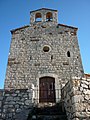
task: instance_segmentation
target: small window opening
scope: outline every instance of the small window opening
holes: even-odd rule
[[[53,19],[52,13],[50,12],[49,11],[46,15],[46,21],[52,21]]]
[[[67,55],[69,58],[70,56],[70,52],[68,50]]]
[[[57,28],[59,28],[59,25],[57,25]]]
[[[30,60],[32,60],[32,56],[30,56]]]
[[[42,21],[42,17],[41,13],[36,13],[35,17],[35,21],[38,22]]]
[[[49,51],[49,47],[47,46],[46,45],[43,49],[44,52],[48,52]]]
[[[53,55],[51,55],[51,62],[53,59]]]

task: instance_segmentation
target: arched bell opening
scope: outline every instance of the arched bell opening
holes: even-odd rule
[[[53,19],[53,14],[50,12],[49,11],[46,15],[46,21],[52,21]]]
[[[42,20],[42,14],[40,13],[36,13],[35,18],[35,22],[41,22]]]

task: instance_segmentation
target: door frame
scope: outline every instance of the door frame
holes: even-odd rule
[[[41,77],[39,80],[39,90],[40,88],[39,93],[39,98],[40,96],[39,101],[41,103],[46,103],[44,102],[48,103],[53,102],[51,103],[56,103],[56,97],[55,92],[56,94],[55,89],[55,78],[51,77],[44,76],[46,77]],[[51,85],[51,89],[50,87]]]
[[[55,78],[55,93],[56,97],[55,95],[56,101],[56,103],[60,101],[61,97],[61,84],[60,83],[61,79],[58,79],[58,75],[50,73],[45,73],[43,74],[38,74],[38,76],[36,78],[37,82],[36,89],[36,104],[39,103],[39,79],[43,77],[51,77]],[[60,89],[58,93],[57,89]]]

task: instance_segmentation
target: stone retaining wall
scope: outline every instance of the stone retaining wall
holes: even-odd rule
[[[32,107],[33,103],[32,105],[32,90],[22,89],[19,89],[15,90],[9,90],[11,91],[5,90],[0,90],[0,120],[21,120],[19,119],[23,120],[27,120],[24,118],[27,118],[29,112]]]
[[[66,85],[62,88],[61,95],[62,101],[64,101],[64,107],[65,107],[68,119],[69,120],[90,120],[90,79],[82,78],[83,79],[76,78],[71,79],[73,80],[68,81]],[[31,109],[32,111],[34,101],[33,100],[33,93],[32,89],[28,90],[29,89],[15,89],[17,90],[11,89],[13,90],[0,90],[0,120],[26,120],[30,111]]]
[[[74,78],[74,79],[68,82],[62,90],[62,100],[64,101],[64,105],[67,112],[68,120],[90,120],[90,79],[82,78],[83,79]]]

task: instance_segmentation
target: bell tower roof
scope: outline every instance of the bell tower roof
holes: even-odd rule
[[[42,9],[39,9],[35,10],[29,12],[31,13],[37,11],[48,10],[52,11],[56,11],[56,12],[58,11],[54,9],[44,8],[40,8]]]

